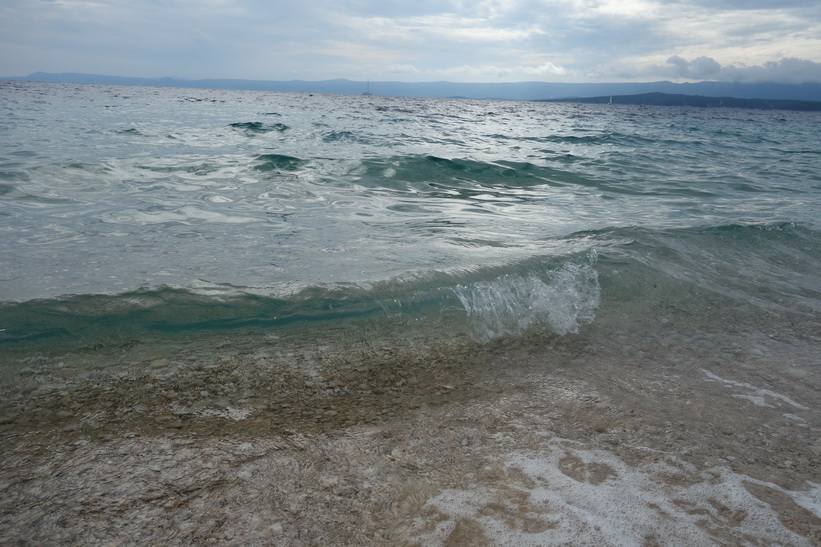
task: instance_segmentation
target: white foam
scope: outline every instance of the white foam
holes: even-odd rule
[[[741,388],[752,392],[756,395],[734,395],[734,397],[749,399],[759,406],[774,407],[765,403],[763,397],[766,396],[786,403],[796,408],[803,410],[810,410],[809,408],[794,401],[788,397],[773,391],[757,387],[751,384],[724,379],[716,375],[709,371],[702,369],[705,374],[709,379],[721,382],[729,386]]]
[[[772,405],[767,403],[766,402],[763,396],[749,395],[738,394],[734,394],[730,397],[747,400],[751,402],[756,406],[768,408],[776,408]]]
[[[803,427],[807,426],[806,422],[807,421],[802,418],[791,413],[784,413],[783,415],[784,417],[797,422],[801,422],[799,425]]]
[[[489,282],[479,282],[466,286],[458,285],[454,291],[467,312],[472,328],[472,336],[480,342],[507,335],[518,335],[537,325],[543,325],[559,335],[578,332],[580,323],[589,323],[595,318],[595,309],[600,305],[600,289],[596,271],[592,264],[578,264],[570,263],[555,271],[548,272],[543,279],[535,274],[525,276],[505,275]],[[596,261],[593,255],[591,262]]]
[[[811,512],[818,517],[821,518],[821,485],[810,482],[810,489],[805,492],[792,492],[792,497],[796,504],[797,504]]]
[[[428,501],[426,510],[438,512],[435,529],[421,529],[431,518],[417,518],[415,539],[426,545],[443,545],[461,522],[472,521],[492,544],[521,546],[552,545],[642,545],[651,540],[664,545],[700,545],[731,544],[810,545],[808,540],[787,528],[773,509],[748,491],[744,482],[762,485],[788,494],[801,506],[817,513],[821,504],[821,492],[817,484],[808,492],[790,492],[770,483],[755,480],[722,467],[699,470],[674,459],[633,468],[609,452],[598,450],[583,450],[559,442],[543,453],[513,452],[504,460],[505,476],[494,481],[478,482],[468,490],[448,490]]]
[[[134,225],[151,225],[175,222],[185,224],[204,221],[211,223],[234,224],[240,224],[258,222],[256,218],[223,214],[213,211],[206,210],[193,206],[185,206],[171,210],[153,211],[149,212],[132,209],[126,209],[101,215],[101,220],[108,223]]]

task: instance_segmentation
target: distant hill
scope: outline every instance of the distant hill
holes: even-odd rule
[[[672,106],[687,106],[707,108],[739,108],[772,110],[821,111],[821,101],[805,101],[801,100],[719,97],[712,97],[695,95],[670,94],[653,92],[640,94],[558,99],[549,99],[544,101],[553,102],[565,102],[591,104],[606,104]]]
[[[497,83],[414,82],[370,81],[369,90],[374,95],[420,97],[462,97],[476,99],[533,100],[620,96],[656,93],[749,99],[808,101],[821,101],[821,83],[791,84],[741,84],[726,82],[703,82],[678,84],[666,81],[639,83],[607,83],[585,84],[536,82]],[[341,79],[318,81],[293,80],[289,81],[225,79],[192,80],[169,78],[140,78],[74,73],[53,74],[37,72],[26,76],[0,78],[8,80],[167,87],[228,89],[345,94],[360,94],[368,88],[366,82]]]

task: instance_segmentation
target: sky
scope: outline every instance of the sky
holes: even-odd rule
[[[230,78],[261,80],[321,80],[336,79],[415,82],[440,81],[467,82],[642,82],[664,80],[677,82],[711,80],[749,83],[767,81],[786,83],[821,82],[821,2],[815,0],[229,0],[1,0],[0,5],[0,76],[24,76],[34,72],[75,72],[137,77]]]

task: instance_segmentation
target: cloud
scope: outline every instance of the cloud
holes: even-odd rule
[[[712,57],[700,56],[690,60],[678,55],[673,55],[661,64],[641,59],[626,62],[622,60],[591,69],[592,79],[587,81],[644,81],[667,80],[679,82],[691,82],[703,80],[742,83],[776,83],[795,84],[821,82],[821,63],[793,57],[756,64],[738,63],[723,65]]]
[[[411,64],[398,64],[394,63],[389,65],[387,69],[389,73],[408,74],[416,74],[420,72],[418,68]]]
[[[777,62],[768,62],[758,66],[730,66],[721,68],[722,79],[742,83],[773,82],[797,84],[813,82],[821,82],[821,63],[795,58],[785,58]]]
[[[786,8],[812,8],[817,7],[817,0],[783,0],[775,2],[771,0],[691,0],[691,4],[703,6],[710,9],[731,10],[778,10]]]
[[[678,56],[672,56],[665,61],[673,68],[676,78],[697,79],[709,79],[716,76],[721,70],[721,66],[718,62],[711,58],[702,56],[690,61],[688,61]]]
[[[551,62],[547,62],[539,66],[533,67],[520,67],[519,71],[526,74],[539,75],[551,75],[549,74],[562,75],[567,71],[562,67],[558,66]]]
[[[707,80],[743,83],[765,83],[772,82],[796,84],[812,82],[821,82],[821,63],[795,58],[784,58],[779,61],[766,62],[760,65],[731,64],[723,66],[713,58],[702,56],[689,61],[677,55],[667,58],[665,66],[650,65],[641,70],[633,68],[629,71],[649,77],[669,78],[675,81],[692,81]]]
[[[458,81],[631,81],[667,79],[689,81],[703,79],[735,81],[821,81],[821,9],[815,0],[477,0],[315,0],[311,2],[270,3],[248,0],[32,0],[3,0],[0,5],[0,56],[0,75],[21,75],[36,71],[113,73],[120,75],[266,79],[395,78],[398,73],[406,82],[439,79]]]
[[[447,76],[460,81],[488,81],[488,77],[504,81],[520,81],[555,75],[562,75],[566,73],[564,68],[548,62],[537,66],[523,66],[519,65],[505,66],[491,64],[475,65],[465,65],[454,67],[443,67],[426,73],[428,77],[440,79]],[[417,73],[421,71],[416,69]]]
[[[699,57],[688,62],[680,57],[674,56],[666,61],[674,67],[679,77],[697,80],[709,80],[730,81],[740,83],[753,83],[774,82],[796,84],[821,81],[821,63],[817,63],[804,59],[791,58],[752,66],[737,66],[733,65],[723,66],[710,57]]]

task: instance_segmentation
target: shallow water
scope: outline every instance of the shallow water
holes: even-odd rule
[[[387,98],[0,82],[5,117],[0,148],[0,294],[2,543],[130,543],[517,545],[562,543],[607,545],[734,544],[812,545],[821,542],[819,454],[821,264],[819,116],[803,113]]]

